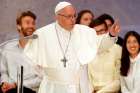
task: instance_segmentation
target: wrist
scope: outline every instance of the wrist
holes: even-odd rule
[[[110,33],[109,34],[110,37],[116,37]]]
[[[0,85],[1,87],[5,84],[4,83],[3,81]]]

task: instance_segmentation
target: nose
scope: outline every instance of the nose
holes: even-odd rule
[[[31,23],[27,26],[29,26],[29,28],[35,28],[35,23]]]
[[[76,21],[76,18],[73,16],[72,18],[71,16],[71,21],[74,25]]]

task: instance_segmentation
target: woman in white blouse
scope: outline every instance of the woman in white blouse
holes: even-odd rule
[[[140,36],[137,32],[133,31],[130,31],[125,35],[124,42],[122,50],[121,66],[120,71],[121,77],[120,81],[121,79],[121,89],[122,93],[140,93]]]

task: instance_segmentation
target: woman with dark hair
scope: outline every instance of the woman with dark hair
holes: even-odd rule
[[[84,25],[89,26],[89,25],[93,19],[94,15],[93,14],[90,10],[83,10],[79,12],[78,15],[77,19],[76,20],[76,24],[80,24]]]
[[[123,44],[122,52],[121,63],[120,73],[121,75],[121,89],[122,93],[140,93],[140,80],[139,82],[140,76],[140,36],[137,32],[133,31],[129,31],[125,36]]]

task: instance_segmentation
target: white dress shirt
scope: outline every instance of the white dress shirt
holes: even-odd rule
[[[14,40],[10,42],[9,42],[2,47],[1,49],[2,49],[1,53],[2,53],[0,61],[0,65],[1,77],[1,82],[16,83],[17,83],[17,72],[18,72],[20,67],[23,66],[23,85],[28,88],[30,88],[34,90],[38,88],[41,81],[41,80],[40,76],[39,78],[36,72],[32,66],[30,65],[28,61],[31,61],[27,58],[28,57],[24,55],[23,49],[19,46],[18,41],[19,40]]]

